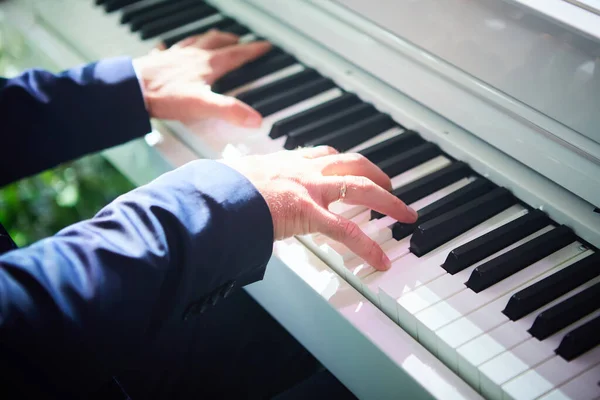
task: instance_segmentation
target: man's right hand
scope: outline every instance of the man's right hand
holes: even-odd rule
[[[326,146],[290,151],[282,151],[268,155],[248,156],[223,162],[240,172],[250,180],[266,200],[273,218],[274,236],[276,240],[312,233],[321,233],[343,244],[375,268],[386,271],[390,266],[390,261],[377,243],[371,239],[353,222],[329,211],[327,206],[339,200],[349,204],[362,205],[387,215],[401,222],[412,223],[417,220],[417,213],[389,192],[391,185],[389,177],[374,164],[360,154],[340,154],[333,148]]]

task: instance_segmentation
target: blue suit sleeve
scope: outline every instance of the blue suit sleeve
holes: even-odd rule
[[[216,161],[197,160],[167,174],[152,182],[118,198],[91,219],[66,228],[55,235],[26,248],[11,251],[0,257],[0,344],[15,354],[19,361],[40,372],[40,376],[56,386],[68,375],[69,385],[91,387],[89,380],[137,355],[144,343],[150,343],[170,317],[176,316],[180,324],[186,324],[185,317],[226,288],[244,285],[261,278],[272,252],[273,224],[267,204],[251,183],[236,171]]]
[[[66,161],[125,142],[148,133],[151,129],[149,116],[146,110],[141,89],[130,58],[123,57],[104,60],[57,74],[39,70],[30,70],[12,79],[0,79],[0,120],[2,124],[2,133],[0,137],[0,186],[55,166]]]

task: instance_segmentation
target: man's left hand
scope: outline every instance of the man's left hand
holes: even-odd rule
[[[262,121],[261,115],[246,104],[232,97],[218,94],[210,91],[210,85],[227,73],[261,56],[271,49],[271,45],[265,41],[239,44],[239,37],[232,34],[213,30],[203,35],[190,37],[167,49],[157,49],[149,54],[134,60],[134,65],[141,81],[147,108],[152,117],[187,122],[199,119],[212,117],[222,119],[236,125],[248,127],[259,127]]]

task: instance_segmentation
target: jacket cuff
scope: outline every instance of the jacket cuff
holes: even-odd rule
[[[112,120],[119,129],[105,131],[105,139],[107,144],[120,143],[139,137],[151,131],[150,116],[147,110],[140,80],[134,68],[132,59],[128,57],[116,57],[98,61],[95,65],[94,72],[96,82],[112,91],[113,95],[105,96],[111,100],[100,103],[101,114]]]

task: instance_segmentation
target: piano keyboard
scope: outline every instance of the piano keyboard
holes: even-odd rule
[[[569,227],[556,223],[541,210],[533,209],[512,194],[424,139],[420,134],[402,126],[385,113],[277,46],[268,54],[217,81],[212,90],[232,95],[254,107],[265,117],[262,128],[254,130],[232,127],[222,121],[202,121],[188,127],[184,140],[194,147],[201,136],[215,154],[226,156],[263,153],[302,146],[329,145],[341,151],[357,151],[372,161],[391,177],[394,194],[419,212],[417,224],[403,224],[360,206],[333,203],[331,210],[353,220],[385,250],[393,265],[389,271],[378,272],[340,245],[319,234],[298,238],[337,273],[485,397],[492,399],[600,399],[600,252],[577,236]],[[108,14],[97,19],[122,27],[109,29],[111,38],[116,38],[110,51],[96,50],[96,58],[122,52],[139,56],[162,40],[168,47],[187,36],[217,29],[241,35],[245,41],[258,39],[249,28],[205,2],[194,0],[95,0]]]

